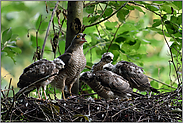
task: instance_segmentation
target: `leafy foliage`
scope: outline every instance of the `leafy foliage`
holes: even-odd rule
[[[83,25],[88,26],[83,32],[87,34],[86,38],[88,42],[84,46],[84,52],[86,55],[87,65],[91,67],[96,62],[98,62],[104,52],[108,51],[113,53],[115,57],[114,58],[113,64],[121,60],[124,60],[132,62],[144,68],[146,74],[152,77],[170,85],[173,83],[172,86],[175,87],[182,81],[180,77],[181,73],[182,63],[181,65],[182,53],[182,1],[139,1],[126,3],[126,1],[108,1],[100,2],[84,1],[85,9],[84,7]],[[2,51],[7,53],[15,62],[18,58],[27,59],[29,56],[29,62],[23,65],[21,69],[22,69],[29,65],[32,61],[30,59],[38,46],[42,49],[42,46],[50,17],[55,5],[55,1],[40,2],[36,2],[31,5],[27,2],[18,1],[20,2],[15,2],[21,9],[14,5],[13,2],[3,2],[2,7],[2,20],[5,24],[2,24],[2,30],[6,30],[2,34],[2,38],[1,47],[6,46]],[[60,22],[62,27],[61,32],[59,35],[59,49],[56,54],[57,56],[61,54],[65,51],[65,43],[67,23],[64,15],[64,11],[67,10],[67,2],[61,0],[58,9],[61,10],[60,17]],[[54,58],[50,42],[48,41],[53,40],[55,35],[59,30],[58,17],[54,15],[53,21],[54,25],[50,31],[47,43],[45,48],[44,57],[50,60]],[[153,87],[161,89],[161,91],[172,90],[167,86],[150,79]],[[16,46],[14,41],[16,41],[12,32],[17,32],[21,39],[21,43]],[[17,19],[15,16],[9,16],[7,15],[13,12],[19,12],[15,14],[21,17]],[[88,91],[90,94],[92,91],[87,85],[83,91]],[[14,55],[20,53],[19,57]],[[4,66],[6,61],[2,60]],[[22,65],[23,61],[17,63]],[[3,60],[6,56],[2,55]],[[164,42],[166,38],[168,43]],[[90,24],[94,24],[93,26],[89,26]],[[8,29],[6,28],[12,27],[12,29]],[[24,36],[29,35],[29,38]],[[98,24],[94,23],[101,22]],[[122,7],[125,3],[126,5]],[[118,10],[121,6],[122,8]],[[111,16],[114,12],[115,14]],[[4,44],[9,44],[8,46]],[[83,70],[87,71],[88,69]],[[20,51],[21,48],[22,53]],[[169,61],[171,61],[169,65]]]
[[[12,31],[10,27],[8,30],[7,28],[4,32],[3,30],[2,36],[1,49],[1,53],[6,53],[7,56],[11,58],[14,62],[14,63],[16,62],[15,58],[14,58],[16,54],[20,54],[22,52],[20,48],[16,46],[16,43],[18,35],[14,34],[12,34]]]

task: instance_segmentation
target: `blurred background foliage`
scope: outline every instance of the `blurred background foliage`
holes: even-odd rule
[[[150,80],[152,86],[164,92],[170,91],[175,89],[181,81],[182,71],[182,1],[142,1],[130,2],[120,10],[118,10],[126,1],[110,1],[106,2],[84,1],[83,20],[83,24],[86,26],[104,19],[112,14],[112,13],[117,12],[117,13],[108,19],[96,25],[87,27],[83,33],[87,33],[86,38],[88,42],[84,44],[84,52],[86,55],[87,65],[91,67],[95,63],[99,61],[103,53],[108,51],[114,53],[114,59],[113,64],[115,64],[121,60],[132,62],[144,68],[145,74],[153,78],[155,78]],[[34,62],[33,57],[37,47],[36,40],[38,41],[38,45],[41,49],[51,15],[51,14],[56,2],[52,1],[2,1],[1,4],[1,89],[7,88],[11,77],[12,79],[12,84],[17,92],[18,90],[16,85],[24,68]],[[65,50],[66,32],[67,24],[65,16],[67,8],[67,1],[60,1],[58,8],[61,10],[62,14],[60,14],[60,22],[62,22],[62,32],[59,36],[59,50],[62,55]],[[50,40],[54,38],[55,32],[51,26],[43,57],[49,60],[54,60],[54,54],[52,51]],[[57,18],[55,14],[53,22],[54,21],[55,30],[59,30]],[[87,86],[82,86],[83,92],[88,91],[89,94],[92,90]],[[56,57],[60,56],[58,51],[57,51]],[[53,87],[49,86],[50,90],[53,91]],[[153,79],[155,79],[166,84],[163,84]],[[88,71],[90,69],[85,68],[84,71]],[[167,43],[164,38],[165,34]]]

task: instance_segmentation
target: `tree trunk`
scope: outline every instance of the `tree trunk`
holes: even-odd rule
[[[69,45],[70,45],[72,40],[76,34],[82,31],[83,19],[83,2],[81,1],[69,1],[68,4],[68,9],[67,7],[68,12],[67,19],[67,28],[66,41],[66,45],[65,49],[67,49]],[[77,80],[74,84],[72,89],[72,93],[77,94],[78,96],[79,84],[79,79],[77,79]]]

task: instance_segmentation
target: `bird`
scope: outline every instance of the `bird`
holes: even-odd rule
[[[85,37],[86,34],[80,33],[78,33],[73,39],[70,46],[68,47],[64,53],[65,54],[60,55],[58,58],[62,60],[65,64],[64,69],[60,70],[58,75],[55,77],[54,78],[53,82],[51,82],[51,85],[62,91],[63,99],[66,99],[64,93],[64,89],[65,85],[68,89],[70,94],[71,94],[71,89],[74,83],[77,79],[79,76],[81,72],[85,68],[86,64],[86,59],[83,53],[83,44],[86,42]]]
[[[124,99],[124,98],[128,99],[128,97],[135,96],[141,96],[143,95],[133,92],[133,89],[131,88],[129,83],[125,79],[118,75],[110,71],[104,70],[100,70],[93,73],[90,71],[85,72],[81,73],[80,80],[84,82],[89,85],[92,89],[93,90],[101,97],[107,100],[112,99],[119,98]]]
[[[102,70],[104,65],[108,63],[111,63],[113,60],[114,55],[110,52],[107,52],[103,54],[102,57],[98,63],[96,63],[92,66],[91,70],[94,74],[96,71]]]
[[[51,75],[55,74],[55,75],[50,77],[45,80],[38,82],[26,89],[24,93],[26,95],[32,91],[33,90],[37,88],[37,92],[40,100],[41,98],[39,91],[40,87],[42,87],[44,94],[44,95],[47,101],[46,91],[45,93],[46,87],[47,85],[53,81],[55,76],[59,73],[59,70],[63,69],[65,64],[61,59],[57,58],[56,58],[52,61],[50,61],[46,59],[42,59],[38,60],[30,65],[24,69],[22,74],[21,74],[19,78],[19,83],[18,81],[17,85],[20,89],[18,93],[17,91],[17,95],[24,87],[26,87],[35,82],[49,75]]]
[[[130,85],[127,80],[126,80],[122,77],[110,71],[106,70],[103,69],[103,66],[108,63],[111,63],[113,60],[114,55],[112,53],[108,52],[103,54],[101,60],[97,63],[95,63],[92,67],[91,71],[89,71],[85,72],[80,75],[80,80],[88,84],[97,94],[103,98],[107,99],[105,100],[116,98],[116,97],[123,98],[128,98],[128,96],[135,95],[133,92],[133,90],[130,86]],[[138,95],[137,93],[136,95]]]
[[[151,92],[152,90],[152,92],[159,93],[159,91],[151,86],[148,78],[143,72],[144,72],[143,68],[138,66],[135,64],[131,62],[125,61],[120,61],[118,62],[114,65],[110,63],[107,64],[102,67],[106,70],[107,70],[111,71],[121,76],[129,82],[131,88],[135,88],[139,90],[140,91],[147,91]]]

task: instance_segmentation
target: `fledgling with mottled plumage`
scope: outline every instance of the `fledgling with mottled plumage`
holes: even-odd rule
[[[51,84],[62,91],[63,97],[65,99],[64,93],[64,89],[65,85],[66,85],[68,89],[70,94],[71,94],[71,89],[74,83],[75,82],[86,65],[86,59],[83,53],[83,44],[86,42],[85,37],[86,34],[80,33],[78,33],[73,39],[70,46],[66,49],[65,53],[58,57],[58,58],[63,60],[65,64],[65,65],[64,69],[60,70],[59,75],[55,77],[53,82]]]
[[[109,70],[121,76],[125,79],[130,83],[130,87],[133,88],[135,88],[139,90],[140,91],[150,91],[158,93],[160,92],[156,89],[152,87],[151,86],[147,76],[144,74],[142,73],[144,72],[142,67],[140,67],[131,62],[123,61],[119,61],[117,64],[113,65],[111,63],[104,65],[104,69]]]
[[[17,84],[18,87],[22,89],[28,86],[36,81],[37,81],[49,75],[58,74],[59,72],[59,70],[63,69],[65,64],[61,59],[60,59],[57,58],[52,61],[51,61],[44,59],[39,60],[33,63],[27,67],[25,68],[23,72],[19,78],[19,82]],[[31,86],[27,89],[26,89],[24,93],[27,95],[28,93],[37,88],[39,99],[41,99],[41,97],[39,91],[40,87],[44,88],[43,89],[44,94],[46,99],[47,99],[46,92],[45,94],[46,86],[47,85],[53,81],[56,75],[50,77],[44,81],[39,82],[32,86]]]
[[[100,70],[93,73],[90,71],[85,72],[81,74],[80,80],[88,84],[98,95],[107,100],[112,99],[119,98],[124,99],[122,98],[127,98],[131,96],[141,96],[141,95],[134,92],[133,91],[129,84],[125,79],[118,75],[110,71],[104,70]]]
[[[97,63],[95,63],[92,67],[91,71],[94,73],[97,71],[102,70],[104,65],[108,63],[111,63],[113,60],[114,55],[110,52],[107,52],[103,54],[101,60]]]
[[[80,80],[84,81],[86,83],[100,96],[108,100],[108,99],[112,99],[117,97],[122,98],[128,98],[128,96],[135,95],[140,96],[137,94],[133,93],[133,91],[128,82],[122,77],[110,71],[104,70],[103,71],[103,66],[108,63],[110,63],[113,61],[113,57],[114,57],[112,53],[108,52],[103,54],[101,60],[97,63],[95,63],[92,67],[92,69],[89,73],[89,71],[82,74],[81,75]]]

